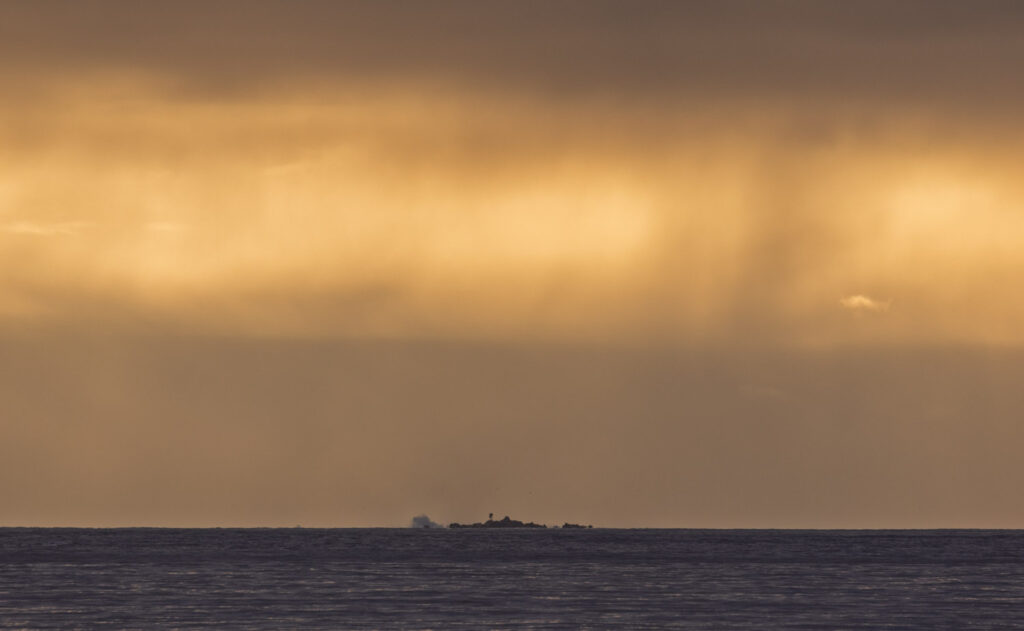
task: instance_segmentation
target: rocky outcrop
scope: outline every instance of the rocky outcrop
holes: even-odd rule
[[[518,520],[514,520],[507,516],[500,520],[489,519],[485,522],[481,522],[470,524],[451,523],[448,527],[454,529],[477,528],[547,528],[542,524],[537,524],[533,522],[523,522]]]
[[[532,522],[524,522],[512,519],[507,516],[500,520],[494,520],[493,515],[485,522],[480,522],[469,524],[461,524],[456,522],[449,524],[449,528],[456,529],[522,528],[548,528],[545,525]],[[579,529],[594,528],[590,525],[583,525],[566,522],[560,527],[564,529]],[[558,528],[557,525],[552,528]]]

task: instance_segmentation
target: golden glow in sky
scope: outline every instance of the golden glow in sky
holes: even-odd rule
[[[451,90],[345,89],[302,100],[301,94],[213,100],[162,94],[148,83],[108,85],[101,78],[58,88],[35,103],[7,105],[8,137],[0,154],[6,172],[0,238],[12,266],[2,295],[5,317],[60,321],[76,317],[81,299],[116,319],[118,309],[146,311],[159,320],[204,330],[322,336],[567,337],[619,341],[651,336],[668,341],[732,340],[750,330],[733,322],[757,322],[757,334],[743,343],[841,343],[853,341],[1020,342],[1018,301],[998,288],[1017,278],[1024,258],[1020,187],[1013,179],[1014,141],[985,137],[946,143],[941,137],[942,120],[907,127],[905,112],[873,111],[875,126],[860,133],[838,113],[821,138],[792,137],[802,112],[708,111],[595,104],[579,97],[566,103]],[[863,294],[891,306],[876,323],[850,322],[836,305],[840,297]]]

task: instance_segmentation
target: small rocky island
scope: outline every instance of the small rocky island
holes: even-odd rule
[[[500,520],[494,520],[492,512],[487,521],[470,524],[462,524],[455,522],[449,524],[449,528],[454,529],[478,529],[501,528],[548,528],[543,524],[539,524],[532,522],[524,522],[513,519],[507,516]],[[566,522],[561,528],[593,528],[589,525],[585,526]]]

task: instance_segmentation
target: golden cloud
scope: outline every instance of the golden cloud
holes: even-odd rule
[[[5,282],[57,320],[78,318],[80,300],[116,319],[140,313],[185,327],[261,335],[522,337],[703,342],[830,344],[847,341],[952,340],[1020,341],[1015,319],[1024,306],[998,289],[1021,272],[1024,223],[1014,211],[1024,197],[1012,169],[1017,149],[1012,139],[975,138],[936,144],[935,135],[950,119],[915,119],[912,112],[877,110],[870,129],[840,111],[814,112],[816,133],[804,130],[812,114],[804,109],[693,106],[657,108],[579,98],[549,99],[433,87],[355,85],[321,92],[315,100],[302,91],[222,100],[171,93],[156,78],[101,77],[68,85],[31,105],[8,103],[0,163],[9,177],[0,191],[0,253],[9,271]],[[835,294],[852,285],[871,293],[843,298],[846,310],[882,312],[886,304],[868,295],[901,295],[901,310],[878,322],[853,325],[832,315]],[[74,239],[26,239],[74,235]]]
[[[880,313],[889,311],[891,303],[888,301],[880,301],[861,294],[857,294],[844,297],[839,302],[842,307],[849,310],[859,312],[871,312]]]

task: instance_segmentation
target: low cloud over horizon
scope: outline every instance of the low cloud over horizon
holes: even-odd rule
[[[470,343],[326,342],[119,336],[100,331],[38,343],[5,341],[0,362],[0,395],[6,404],[0,458],[0,493],[6,499],[2,525],[406,527],[410,515],[425,512],[442,523],[481,521],[489,512],[549,524],[568,521],[606,527],[842,528],[1016,527],[1024,517],[1019,497],[1023,355],[1019,352],[946,349],[781,352],[628,350]]]

